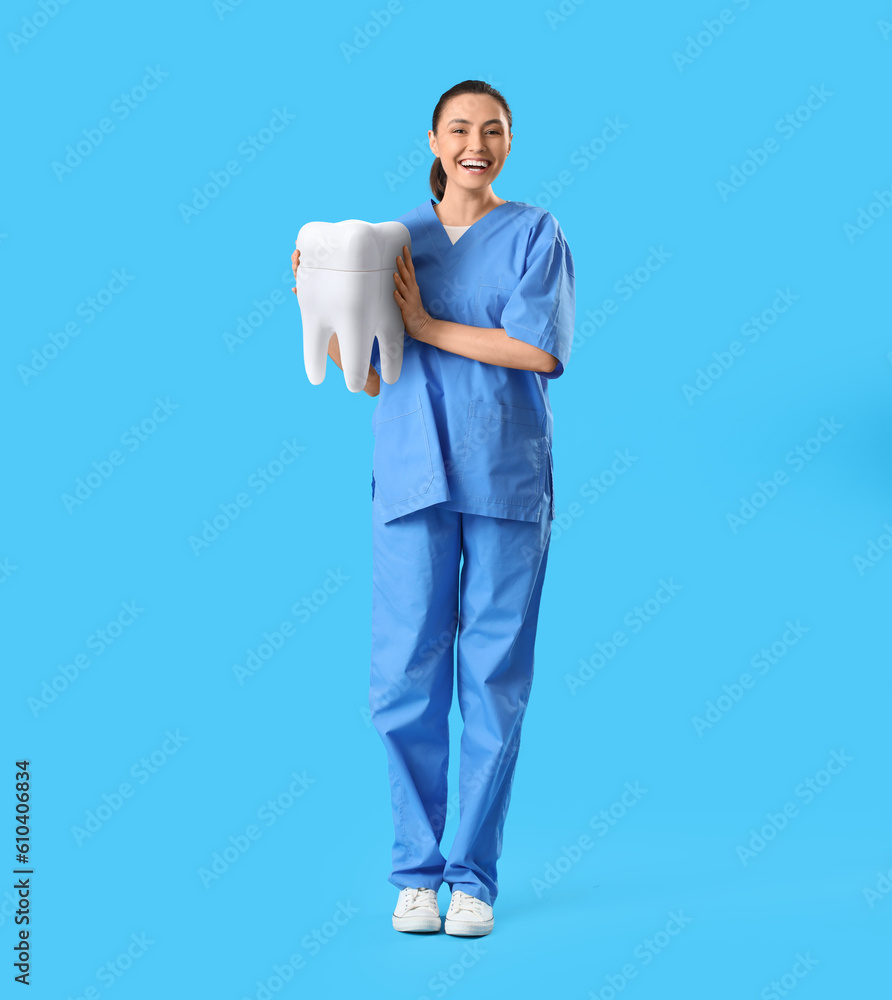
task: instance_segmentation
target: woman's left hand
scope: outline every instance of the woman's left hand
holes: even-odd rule
[[[403,245],[403,254],[396,258],[398,271],[394,273],[395,288],[394,295],[399,306],[406,331],[415,339],[432,318],[423,307],[419,287],[417,283],[410,251],[408,245]]]

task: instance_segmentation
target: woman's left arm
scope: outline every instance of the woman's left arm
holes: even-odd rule
[[[394,275],[396,287],[394,295],[400,309],[406,330],[413,338],[436,347],[482,362],[538,372],[553,372],[559,361],[554,355],[508,335],[504,329],[476,327],[431,317],[423,307],[408,247],[404,246],[405,261],[402,255],[396,258],[398,270]]]
[[[469,358],[506,367],[545,372],[552,372],[559,361],[554,355],[509,336],[504,329],[476,327],[433,318],[428,315],[426,320],[416,333],[406,329],[415,339]]]

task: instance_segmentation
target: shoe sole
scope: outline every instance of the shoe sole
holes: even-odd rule
[[[393,928],[398,931],[427,933],[438,932],[441,927],[441,918],[432,916],[428,917],[398,917],[394,915],[392,919]]]
[[[484,922],[456,921],[448,919],[445,922],[445,933],[456,936],[482,936],[491,933],[494,923],[494,918]]]

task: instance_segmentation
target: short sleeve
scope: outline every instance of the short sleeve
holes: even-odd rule
[[[536,250],[526,265],[524,273],[504,307],[501,316],[501,326],[509,336],[546,351],[559,360],[552,372],[538,372],[542,377],[552,379],[560,376],[569,360],[575,322],[575,273],[572,254],[560,231],[543,248]]]

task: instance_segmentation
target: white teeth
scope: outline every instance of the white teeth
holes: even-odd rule
[[[464,166],[479,166],[484,167],[488,166],[488,162],[479,160],[466,160],[464,161],[460,161],[460,164]]]

